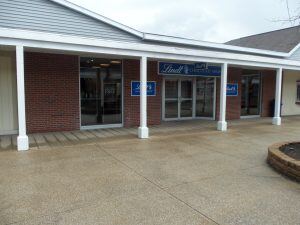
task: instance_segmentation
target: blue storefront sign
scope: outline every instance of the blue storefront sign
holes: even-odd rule
[[[173,75],[194,76],[212,76],[217,77],[221,76],[221,66],[210,65],[206,63],[183,64],[181,63],[161,62],[159,62],[159,74],[164,75]]]
[[[238,96],[238,85],[237,83],[229,84],[228,82],[227,87],[227,96]]]
[[[132,81],[131,84],[131,96],[140,96],[140,82],[138,81]],[[151,81],[147,82],[147,96],[156,96],[156,82],[154,81]]]

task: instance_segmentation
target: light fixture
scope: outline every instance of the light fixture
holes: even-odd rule
[[[114,64],[120,64],[122,62],[118,60],[112,60],[111,63]]]
[[[89,64],[94,62],[94,59],[89,59],[85,62]]]
[[[105,63],[99,65],[102,67],[109,67],[111,65],[109,64],[103,64]]]

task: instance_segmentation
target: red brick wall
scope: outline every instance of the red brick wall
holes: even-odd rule
[[[230,67],[229,69],[228,67],[228,77],[227,82],[230,83],[238,83],[239,90],[238,91],[238,96],[228,96],[227,99],[226,120],[240,119],[241,109],[241,81],[242,69],[238,68],[234,68]],[[218,78],[217,81],[216,87],[217,89],[216,94],[217,92],[216,103],[216,118],[218,121],[219,117],[220,95],[220,78]]]
[[[272,71],[271,70],[267,71],[262,71],[262,111],[261,116],[264,117],[273,117],[273,116],[270,112],[274,110],[272,109],[271,108],[271,101],[275,98],[276,82],[276,71]]]
[[[228,68],[228,83],[238,83],[239,87],[239,94],[237,97],[229,96],[227,98],[227,102],[226,119],[229,120],[239,119],[241,112],[241,81],[243,70],[239,68]],[[261,117],[271,117],[274,116],[270,114],[271,108],[270,102],[274,99],[275,95],[276,75],[276,71],[270,71],[264,70],[266,71],[260,71],[262,75],[262,104]],[[219,115],[220,90],[220,80],[218,77],[217,82],[216,114],[216,118],[218,121]]]
[[[237,83],[239,88],[238,92],[238,96],[228,96],[227,99],[227,120],[239,119],[241,114],[241,81],[242,69],[238,68],[229,68],[228,73],[228,83]]]
[[[140,80],[140,64],[139,60],[124,60],[123,63],[124,87],[124,126],[126,127],[135,126],[139,126],[140,116],[140,97],[131,97],[131,81],[136,81]],[[147,98],[147,102],[148,124],[151,125],[156,125],[161,123],[161,100],[162,102],[161,93],[162,77],[157,74],[157,61],[149,61],[148,64],[148,81],[156,81],[157,85],[156,96]]]
[[[26,104],[26,112],[27,128],[29,133],[41,132],[60,131],[76,130],[80,128],[79,99],[79,62],[77,56],[39,53],[27,53],[25,55],[25,82]]]

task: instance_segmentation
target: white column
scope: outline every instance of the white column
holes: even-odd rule
[[[22,46],[16,46],[16,58],[17,78],[17,90],[18,110],[18,117],[19,131],[19,135],[17,138],[17,146],[19,151],[28,150],[29,146],[28,137],[26,133],[26,127],[25,106],[25,93],[24,72],[24,47]]]
[[[138,129],[138,137],[142,139],[147,139],[149,136],[149,130],[147,126],[147,57],[143,56],[140,60],[140,126]]]
[[[219,131],[225,131],[227,130],[226,113],[226,108],[227,86],[227,75],[228,65],[229,64],[225,63],[223,64],[222,65],[221,79],[220,102],[220,110],[219,119],[218,123],[217,128]]]
[[[275,102],[275,106],[274,115],[272,123],[275,125],[281,125],[281,114],[280,116],[281,110],[281,98],[282,80],[282,68],[278,68],[276,71],[276,87]]]

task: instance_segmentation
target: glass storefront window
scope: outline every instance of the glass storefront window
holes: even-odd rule
[[[81,58],[80,65],[81,113],[81,125],[84,126],[98,125],[115,124],[122,124],[122,64],[121,60],[98,59],[94,58]]]
[[[214,114],[215,94],[215,78],[205,77],[199,77],[195,78],[166,78],[164,83],[165,87],[165,94],[164,111],[165,109],[164,119],[178,119],[198,117],[202,117],[213,118]],[[193,89],[196,88],[196,90]]]
[[[261,76],[259,75],[244,75],[242,78],[242,87],[241,92],[242,90],[241,103],[241,116],[247,116],[260,115],[261,105],[260,103],[261,99]]]
[[[208,78],[202,77],[204,78],[197,78],[196,83],[196,116],[199,117],[208,117],[212,118],[214,114],[214,106],[215,78]]]

